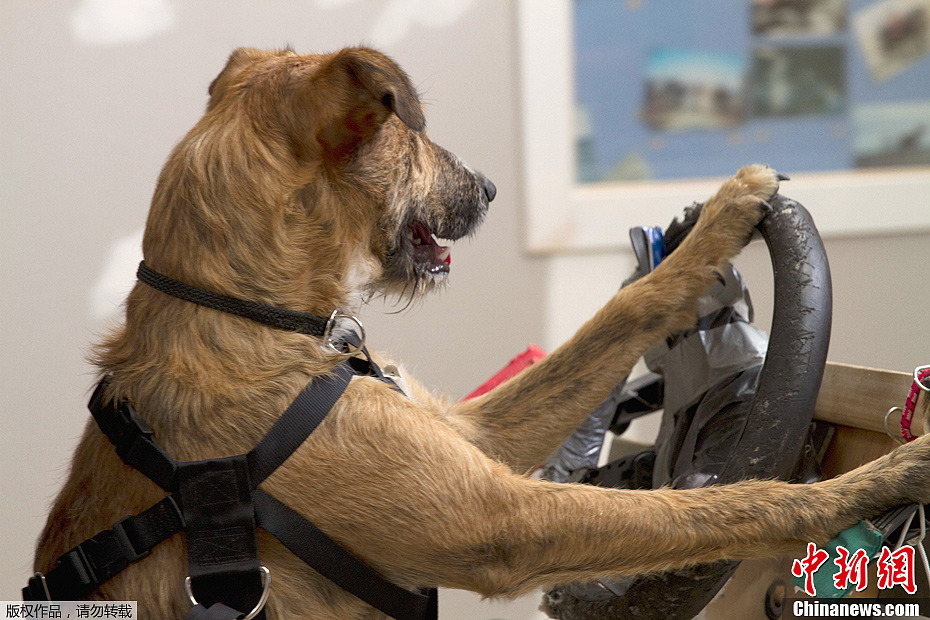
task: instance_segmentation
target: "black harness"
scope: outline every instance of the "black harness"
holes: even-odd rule
[[[350,357],[328,374],[310,382],[248,454],[193,462],[176,462],[153,440],[153,433],[126,400],[105,402],[108,378],[101,380],[87,406],[125,464],[137,469],[169,493],[164,499],[135,516],[127,517],[61,555],[51,571],[34,575],[22,592],[25,601],[76,600],[83,599],[130,564],[145,558],[155,546],[177,533],[184,532],[188,554],[187,591],[193,605],[184,620],[263,619],[271,576],[259,560],[255,528],[265,529],[312,568],[350,594],[397,620],[435,620],[438,614],[436,589],[413,593],[390,582],[295,511],[257,487],[299,447],[327,415],[355,375],[373,376],[394,385],[371,359],[358,336],[352,333],[333,342],[330,333],[336,314],[331,319],[236,299],[187,285],[152,271],[142,262],[137,275],[141,281],[170,295],[277,327],[323,337],[328,345],[351,353],[362,352],[365,358]]]

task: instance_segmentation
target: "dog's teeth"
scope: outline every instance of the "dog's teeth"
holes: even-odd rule
[[[449,262],[449,258],[451,253],[451,249],[447,247],[440,252],[439,252],[437,257],[440,262]]]

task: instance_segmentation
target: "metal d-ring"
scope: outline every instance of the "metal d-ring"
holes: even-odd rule
[[[251,620],[261,612],[267,602],[271,580],[270,572],[268,568],[263,565],[260,568],[262,572],[263,588],[260,598],[256,605],[242,620]],[[197,607],[198,603],[194,595],[192,589],[191,576],[185,578],[185,589],[192,605]]]
[[[888,423],[888,419],[891,414],[895,412],[904,412],[904,408],[900,407],[891,407],[886,413],[884,417],[883,423],[884,429],[887,435],[898,443],[902,445],[906,443],[903,439],[889,429]]]
[[[365,345],[366,335],[364,327],[360,320],[355,316],[336,309],[333,311],[328,320],[323,335],[324,345],[334,352],[340,354],[348,356],[352,356],[362,351]],[[348,348],[348,351],[343,351],[338,348],[332,338],[332,331],[336,324],[336,320],[342,318],[347,319],[353,322],[358,328],[360,341],[358,345],[354,347],[349,342],[345,343]]]

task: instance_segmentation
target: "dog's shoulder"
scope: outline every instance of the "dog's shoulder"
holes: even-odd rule
[[[449,399],[435,394],[414,378],[404,365],[383,352],[371,352],[372,359],[381,369],[386,378],[399,388],[407,398],[419,404],[424,405],[435,411],[440,411],[449,407]]]

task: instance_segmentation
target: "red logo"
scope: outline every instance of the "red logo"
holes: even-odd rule
[[[867,568],[869,559],[864,549],[859,549],[850,557],[849,551],[842,546],[837,547],[838,556],[833,562],[838,566],[838,570],[834,576],[834,583],[838,590],[846,590],[851,582],[856,585],[856,591],[863,591],[867,586],[868,579]]]
[[[830,556],[825,550],[818,550],[814,543],[808,543],[807,548],[807,556],[801,560],[795,560],[792,565],[791,573],[796,577],[805,576],[805,582],[804,589],[807,594],[813,597],[817,595],[813,581],[813,575]]]
[[[879,589],[888,589],[900,584],[910,594],[914,594],[917,590],[914,577],[914,548],[910,546],[904,546],[891,553],[887,547],[883,547],[877,564],[878,584]]]
[[[884,546],[876,564],[879,589],[889,589],[899,585],[903,587],[908,594],[915,594],[917,590],[914,573],[914,564],[915,552],[912,546],[903,546],[893,552]],[[833,585],[842,592],[854,584],[856,591],[864,591],[868,585],[868,569],[869,559],[864,550],[860,549],[851,554],[842,546],[837,546],[837,556],[832,563],[838,567],[833,576]],[[814,543],[807,543],[807,556],[792,563],[791,574],[798,578],[804,577],[804,591],[808,596],[817,597],[813,576],[827,561],[829,554],[826,550],[818,549]]]

